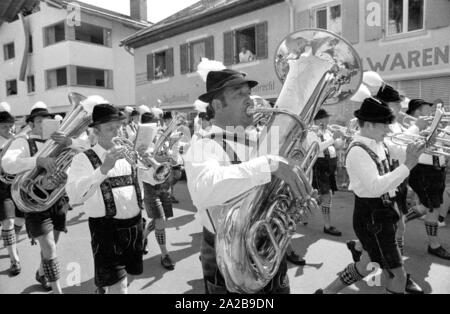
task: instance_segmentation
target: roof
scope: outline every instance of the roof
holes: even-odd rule
[[[10,22],[14,21],[17,17],[18,13],[24,10],[31,10],[38,4],[40,0],[0,0],[0,24],[3,22]]]
[[[99,7],[79,1],[71,0],[70,1],[64,0],[40,0],[45,2],[49,5],[59,8],[66,8],[70,4],[76,4],[80,5],[82,11],[86,13],[97,15],[111,20],[119,21],[137,29],[141,29],[145,27],[153,26],[153,23],[146,21],[137,21],[133,19],[127,15],[112,11]]]
[[[139,47],[195,29],[219,22],[224,20],[275,4],[285,2],[283,0],[201,0],[186,8],[153,25],[142,30],[122,40],[121,44],[127,46],[135,48]]]

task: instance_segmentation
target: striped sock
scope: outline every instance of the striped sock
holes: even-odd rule
[[[166,244],[166,234],[165,229],[160,230],[156,229],[155,232],[155,236],[158,244],[161,246]]]
[[[427,235],[430,237],[437,237],[438,229],[438,223],[436,222],[425,222],[425,226]]]

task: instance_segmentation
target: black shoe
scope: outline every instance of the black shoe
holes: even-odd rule
[[[97,287],[96,291],[95,289],[95,294],[106,294],[106,289],[102,287]]]
[[[17,262],[11,262],[11,265],[9,271],[12,276],[16,276],[20,274],[21,272],[21,267],[20,262],[16,261]]]
[[[362,252],[357,250],[356,247],[356,242],[354,241],[348,241],[346,244],[348,249],[349,249],[352,255],[352,258],[355,263],[360,261],[360,260],[362,253]]]
[[[288,261],[296,265],[300,266],[304,266],[306,265],[306,261],[303,259],[297,254],[293,251],[286,256],[286,257]]]
[[[435,249],[430,248],[432,247],[428,247],[428,253],[430,254],[446,260],[450,260],[450,253],[445,249],[441,246]]]
[[[424,294],[424,292],[421,288],[417,283],[413,281],[410,274],[407,274],[407,278],[406,287],[405,291],[410,294]]]
[[[175,266],[169,255],[165,255],[164,257],[161,257],[161,265],[165,268],[169,270],[174,270]]]
[[[44,290],[49,291],[53,290],[50,284],[46,278],[45,275],[41,276],[39,275],[39,271],[36,271],[35,279],[40,283]]]
[[[324,233],[334,236],[338,237],[342,236],[342,233],[334,227],[330,226],[332,227],[328,228],[324,227]]]
[[[171,202],[174,204],[178,204],[179,203],[179,199],[178,201],[172,194],[171,198]]]
[[[322,289],[318,289],[314,294],[324,294],[324,291]]]

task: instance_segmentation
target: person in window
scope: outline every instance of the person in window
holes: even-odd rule
[[[243,45],[239,54],[239,62],[241,63],[245,63],[249,62],[254,61],[255,57],[253,53],[248,49],[247,45]]]

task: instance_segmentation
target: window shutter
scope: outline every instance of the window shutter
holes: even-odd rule
[[[71,26],[68,25],[68,23],[64,23],[65,27],[65,39],[67,40],[71,40],[71,41],[75,40],[75,27]]]
[[[111,89],[115,88],[114,87],[113,80],[114,82],[113,77],[113,71],[111,70],[107,70],[105,71],[106,79],[106,88]]]
[[[190,69],[189,68],[189,64],[188,59],[189,53],[188,55],[189,44],[183,44],[181,45],[180,46],[180,70],[181,74],[184,74],[189,73]]]
[[[147,80],[149,81],[153,81],[154,79],[154,55],[152,54],[148,54],[147,57]]]
[[[349,41],[353,44],[357,44],[359,41],[359,0],[346,0],[342,2],[342,27],[343,37]]]
[[[173,48],[171,48],[166,51],[166,64],[167,70],[166,68],[167,76],[168,77],[170,77],[174,76],[174,63],[173,52]]]
[[[231,31],[229,32],[225,32],[224,35],[224,65],[230,65],[234,63],[234,33],[235,32]]]
[[[295,20],[296,26],[296,30],[299,30],[309,28],[311,27],[311,20],[310,11],[308,10],[303,10],[305,11],[297,12],[296,15],[296,22]]]
[[[450,0],[425,0],[426,7],[425,11],[427,15],[425,19],[426,27],[428,29],[435,29],[450,26]]]
[[[386,8],[384,0],[365,0],[365,18],[364,22],[365,28],[365,41],[373,41],[381,39],[383,36],[383,31],[385,28],[385,17],[387,8]]]
[[[74,65],[70,65],[67,67],[68,75],[68,86],[76,86],[77,84],[77,67]]]
[[[268,34],[267,36],[268,30],[268,23],[267,21],[256,25],[256,58],[259,59],[264,59],[268,58]]]
[[[205,56],[210,60],[214,60],[214,36],[211,36],[205,39]]]

